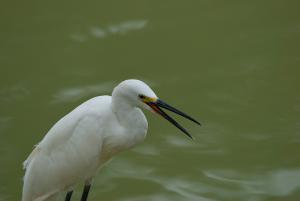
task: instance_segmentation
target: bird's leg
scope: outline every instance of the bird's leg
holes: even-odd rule
[[[85,184],[81,199],[81,201],[86,201],[88,196],[89,190],[90,190],[91,184]]]
[[[73,191],[68,191],[65,198],[65,201],[70,201],[71,199],[71,198]]]

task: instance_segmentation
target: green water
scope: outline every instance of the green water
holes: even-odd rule
[[[127,78],[139,78],[150,84],[161,98],[202,121],[203,126],[199,127],[181,118],[176,118],[197,138],[192,142],[178,130],[162,119],[148,112],[149,130],[146,141],[132,150],[118,155],[97,175],[88,200],[133,201],[293,201],[300,200],[300,73],[299,64],[300,24],[299,3],[295,1],[234,1],[206,0],[190,1],[154,1],[146,0],[112,1],[3,1],[0,10],[0,201],[20,201],[21,195],[23,170],[21,164],[33,147],[56,121],[80,103],[96,95],[109,94],[117,83]],[[82,186],[78,186],[74,200],[79,200]]]

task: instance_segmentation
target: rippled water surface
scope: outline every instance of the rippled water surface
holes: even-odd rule
[[[136,201],[300,201],[300,81],[299,58],[300,26],[299,2],[295,1],[233,1],[213,1],[209,0],[187,1],[150,1],[146,0],[114,1],[27,1],[8,1],[2,2],[0,9],[0,144],[0,201],[17,201],[21,199],[22,180],[23,172],[21,164],[35,145],[56,121],[82,102],[96,95],[110,94],[114,86],[124,79],[133,78],[141,79],[148,83],[162,99],[196,117],[202,122],[203,126],[199,127],[181,118],[176,118],[196,137],[193,142],[174,127],[159,117],[148,112],[149,130],[146,141],[132,150],[120,154],[101,170],[94,182],[89,200]],[[79,200],[82,186],[78,186],[73,200]]]

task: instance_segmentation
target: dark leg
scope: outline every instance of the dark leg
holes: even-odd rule
[[[86,201],[88,196],[89,191],[91,186],[91,184],[86,184],[84,187],[83,193],[82,194],[81,201]]]
[[[70,192],[67,192],[65,199],[65,201],[70,201],[71,199],[71,198],[73,191],[68,191]]]

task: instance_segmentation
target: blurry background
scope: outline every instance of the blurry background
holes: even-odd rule
[[[99,174],[94,183],[89,200],[131,201],[240,201],[265,201],[300,200],[300,93],[299,66],[300,18],[298,1],[263,1],[212,0],[164,1],[155,0],[99,1],[13,1],[3,0],[0,9],[0,201],[17,201],[21,199],[22,177],[24,173],[21,165],[36,143],[41,140],[51,126],[60,118],[82,102],[94,96],[111,93],[114,86],[124,79],[137,78],[146,81],[161,98],[202,121],[203,126],[199,127],[187,121],[177,118],[196,138],[193,142],[167,122],[147,112],[149,131],[145,142],[132,150],[118,155]],[[79,185],[73,200],[78,200],[82,190]]]

